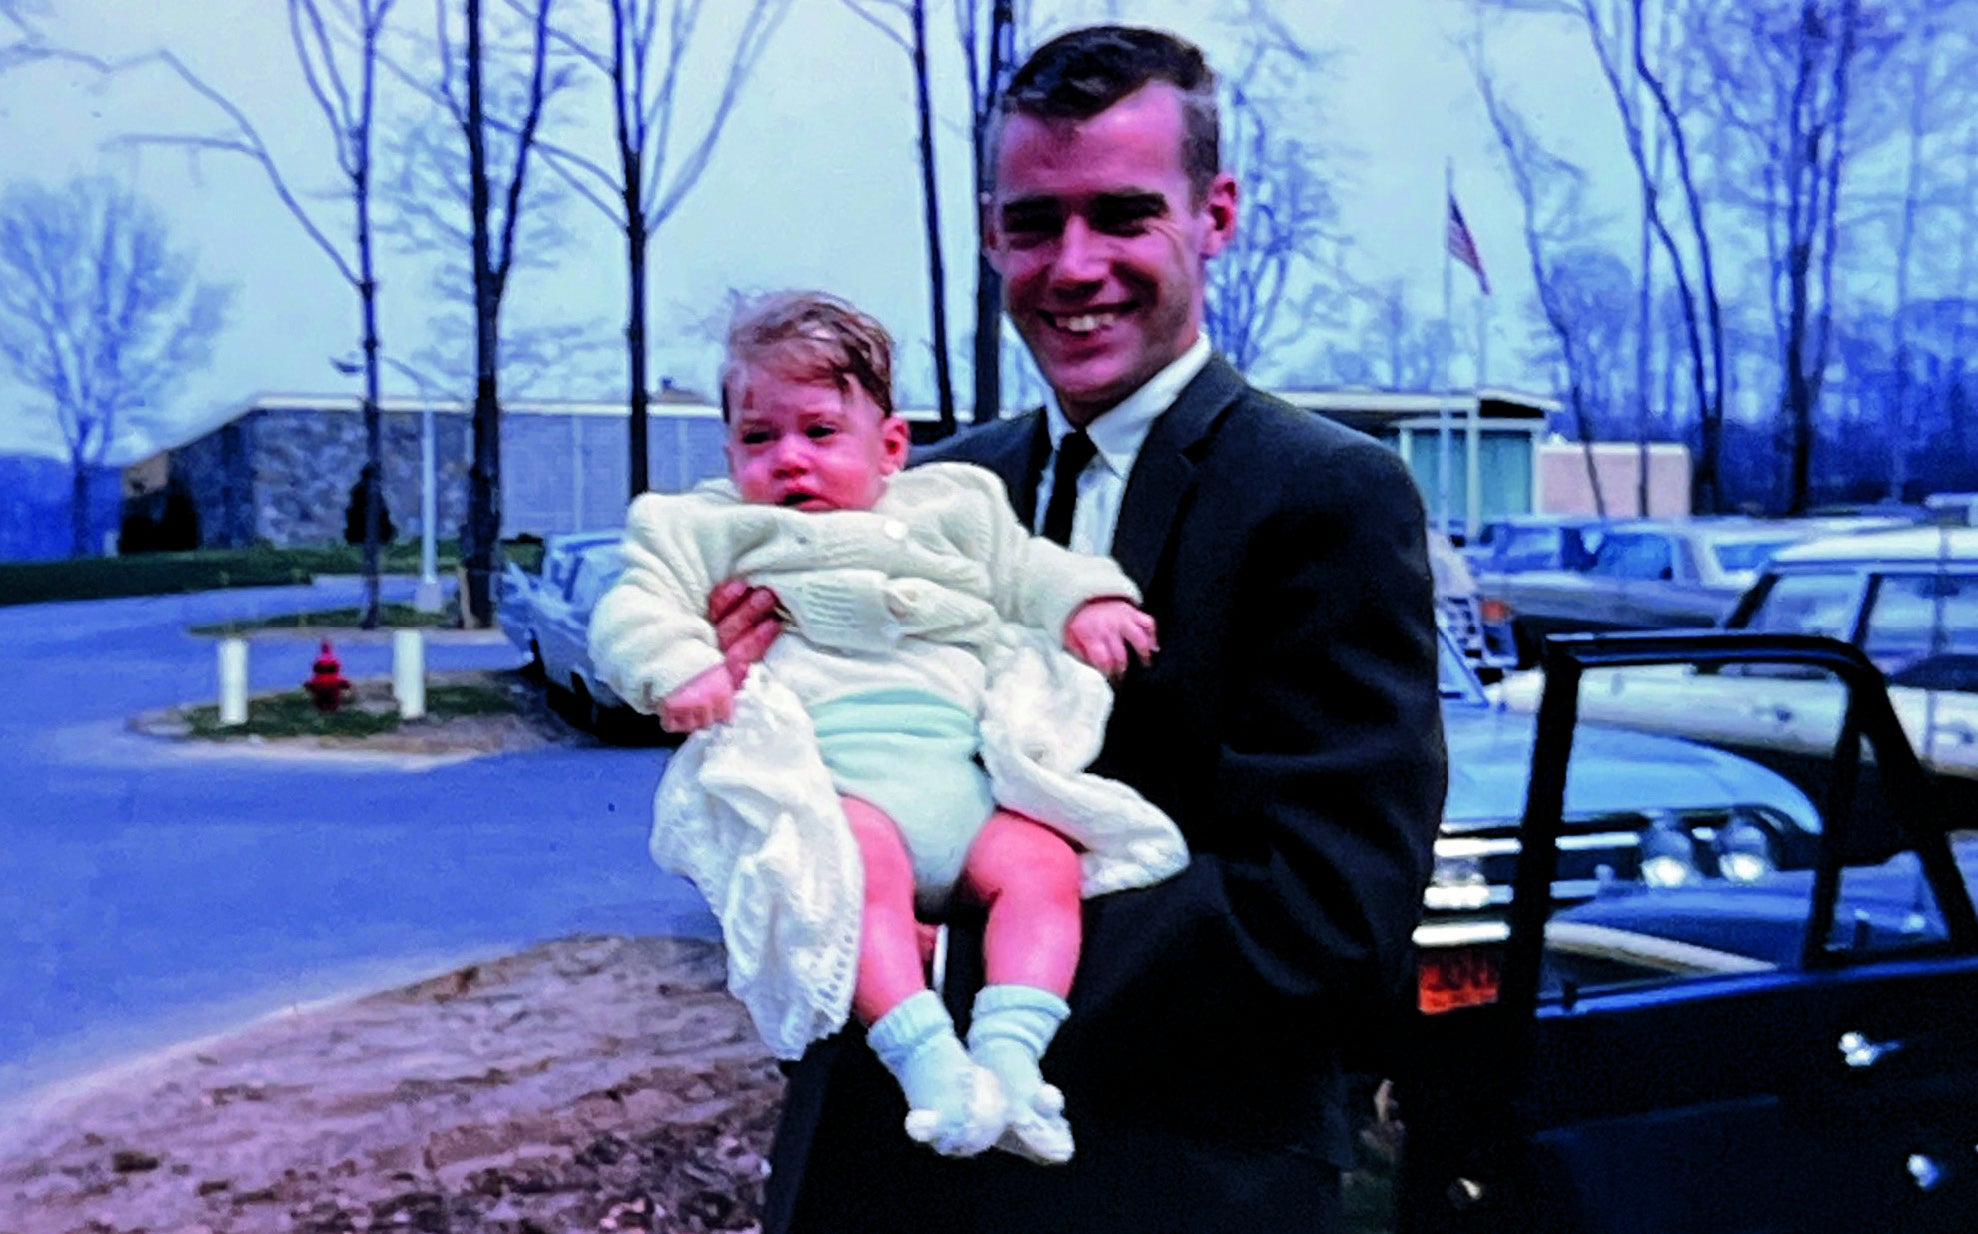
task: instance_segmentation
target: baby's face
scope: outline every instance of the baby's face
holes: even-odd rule
[[[767,368],[747,373],[729,424],[727,454],[731,475],[744,501],[813,511],[870,509],[884,492],[885,478],[904,465],[909,443],[908,426],[896,417],[886,416],[855,382],[846,390],[827,383],[792,379]]]

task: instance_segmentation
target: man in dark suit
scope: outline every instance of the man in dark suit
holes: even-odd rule
[[[1336,1228],[1349,1141],[1341,1094],[1341,1057],[1412,989],[1411,933],[1418,919],[1446,783],[1422,502],[1401,460],[1377,443],[1255,391],[1210,349],[1202,328],[1206,266],[1235,233],[1238,186],[1219,169],[1213,78],[1194,47],[1156,31],[1104,27],[1070,32],[1040,49],[1013,77],[996,124],[996,180],[986,219],[988,253],[1005,279],[1006,307],[1055,394],[1051,407],[967,434],[941,454],[990,467],[1004,477],[1020,516],[1075,547],[1111,552],[1140,587],[1159,628],[1159,655],[1123,678],[1097,771],[1135,786],[1178,821],[1193,851],[1190,867],[1165,884],[1088,901],[1084,949],[1067,1019],[1045,1057],[1045,1074],[1064,1091],[1078,1152],[1068,1165],[1047,1168],[1005,1153],[946,1160],[905,1138],[900,1093],[852,1029],[816,1046],[792,1072],[770,1180],[769,1231],[1123,1231],[1322,1231]],[[955,922],[944,995],[965,1023],[980,935]]]

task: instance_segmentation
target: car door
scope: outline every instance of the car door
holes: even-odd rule
[[[1402,1231],[1852,1232],[1971,1230],[1978,1220],[1978,928],[1967,883],[1978,853],[1959,864],[1920,770],[1866,658],[1832,639],[1714,634],[1618,636],[1547,648],[1547,679],[1498,1001],[1420,1018],[1399,1092],[1406,1137],[1396,1222]],[[1849,691],[1827,778],[1819,868],[1771,875],[1733,886],[1701,879],[1662,891],[1619,891],[1573,906],[1554,905],[1551,888],[1581,680],[1590,668],[1685,661],[1724,664],[1754,659],[1829,672]],[[1711,843],[1736,843],[1730,822]]]
[[[1596,553],[1590,573],[1605,584],[1590,599],[1602,627],[1613,629],[1653,628],[1667,623],[1664,619],[1669,602],[1679,587],[1676,544],[1672,536],[1655,531],[1630,531],[1611,534]]]
[[[1639,578],[1630,579],[1626,587],[1627,617],[1631,627],[1643,629],[1707,627],[1716,625],[1726,606],[1719,596],[1704,586],[1696,554],[1707,550],[1701,542],[1677,534],[1652,533],[1648,538],[1655,542],[1650,561]]]

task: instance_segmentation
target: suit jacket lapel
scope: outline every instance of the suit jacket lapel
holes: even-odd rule
[[[1209,439],[1220,416],[1246,389],[1242,377],[1218,355],[1203,368],[1165,413],[1157,418],[1138,455],[1126,487],[1112,545],[1112,556],[1143,591],[1148,589],[1179,512],[1193,484],[1197,451]]]
[[[1044,466],[1050,456],[1050,444],[1046,418],[1039,409],[970,435],[969,445],[981,444],[977,453],[964,452],[962,456],[994,471],[1003,481],[1013,508],[1024,527],[1034,528],[1036,520],[1036,497]]]

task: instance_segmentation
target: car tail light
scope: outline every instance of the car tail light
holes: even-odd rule
[[[1501,946],[1494,944],[1464,944],[1423,950],[1418,953],[1418,1006],[1423,1013],[1437,1014],[1464,1007],[1496,1002],[1501,976]]]
[[[1511,607],[1505,600],[1494,597],[1481,597],[1479,604],[1479,609],[1482,620],[1488,623],[1499,624],[1512,620],[1513,615]]]

